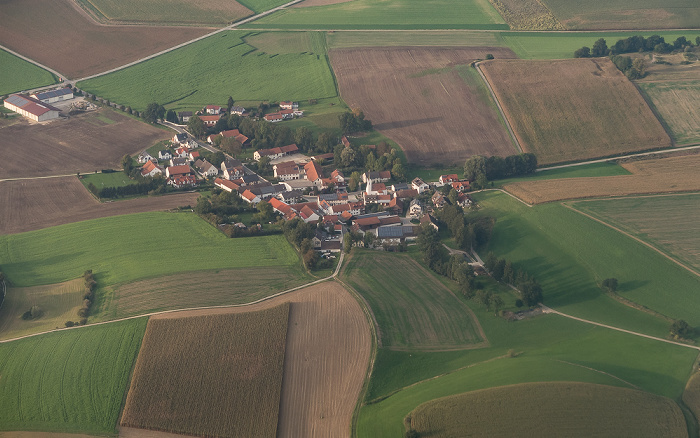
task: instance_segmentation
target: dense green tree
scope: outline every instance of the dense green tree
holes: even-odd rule
[[[203,122],[199,116],[193,115],[189,120],[187,126],[188,130],[194,137],[198,138],[202,138],[206,133],[206,128]]]
[[[477,180],[481,176],[485,177],[486,173],[486,158],[482,156],[476,155],[466,160],[464,167],[464,176],[467,181],[473,182]]]
[[[591,51],[589,47],[585,46],[584,46],[579,49],[577,49],[574,53],[574,58],[586,58],[591,56]]]
[[[234,100],[231,95],[230,97],[229,95],[227,103],[227,111],[230,115],[231,110],[234,105]]]
[[[165,118],[168,122],[175,123],[179,123],[179,120],[176,113],[173,109],[171,109],[167,111]]]
[[[294,140],[298,147],[303,150],[308,150],[313,144],[313,140],[314,140],[312,131],[306,127],[300,127],[295,130],[294,136]]]
[[[348,189],[352,192],[356,191],[362,179],[362,175],[359,172],[355,171],[351,173],[348,183]]]
[[[143,115],[144,120],[150,123],[154,124],[163,119],[166,112],[164,107],[156,102],[153,102],[148,104],[145,111]]]
[[[596,40],[592,48],[591,52],[591,56],[596,57],[600,57],[607,56],[609,50],[607,44],[606,40],[603,38],[599,38],[601,39]]]
[[[346,147],[341,153],[341,162],[342,166],[347,167],[354,166],[356,158],[356,151],[351,147]]]
[[[611,293],[615,293],[617,289],[618,285],[618,280],[615,278],[608,278],[602,281],[602,287],[607,291]]]
[[[682,320],[675,320],[671,325],[669,329],[671,335],[677,338],[684,338],[688,337],[692,334],[693,330],[686,321]]]

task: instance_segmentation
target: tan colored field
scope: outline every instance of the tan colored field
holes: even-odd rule
[[[277,426],[290,304],[281,304],[276,307],[255,312],[196,316],[149,320],[134,370],[121,421],[124,426],[166,431],[191,435],[215,437],[275,437]]]
[[[635,87],[607,58],[543,61],[517,60],[494,60],[481,63],[481,68],[489,81],[524,151],[536,153],[539,164],[550,164],[610,156],[637,151],[670,147],[671,141],[664,129]]]
[[[151,211],[168,210],[186,205],[195,205],[199,193],[185,193],[154,197],[140,198],[115,202],[99,203],[73,175],[67,177],[8,181],[0,181],[0,205],[12,207],[0,208],[0,234],[13,234],[96,218]]]
[[[510,58],[515,56],[509,49],[492,47],[460,48],[396,47],[390,48],[337,49],[330,52],[330,59],[337,77],[341,96],[352,108],[361,108],[377,129],[400,145],[410,162],[422,164],[443,163],[461,163],[474,154],[507,156],[517,152],[478,73],[467,65],[473,60],[485,57],[488,52],[499,58]]]
[[[411,426],[422,436],[437,438],[453,438],[466,436],[475,437],[547,437],[551,436],[572,437],[687,437],[688,433],[683,413],[677,404],[670,399],[638,390],[594,384],[571,382],[542,382],[521,384],[480,390],[434,400],[421,405],[410,414]]]
[[[74,116],[67,120],[59,119],[43,124],[31,124],[24,119],[16,123],[0,127],[0,148],[3,158],[0,162],[0,179],[74,174],[78,172],[88,173],[107,168],[119,168],[121,159],[126,154],[133,155],[172,135],[170,131],[157,128],[108,109],[102,109],[97,111]]]
[[[670,129],[675,142],[679,145],[700,143],[700,104],[700,81],[652,82],[640,82],[639,86],[646,93],[661,117],[666,123]],[[699,70],[696,78],[700,78]]]
[[[291,302],[278,431],[279,438],[310,437],[349,437],[352,414],[359,397],[367,370],[371,345],[371,335],[369,325],[360,306],[346,290],[336,282],[325,282],[254,305],[235,308],[180,312],[156,316],[151,319],[174,318],[179,316],[247,312],[273,307],[283,302]]]
[[[557,20],[551,12],[538,0],[489,0],[493,6],[497,9],[503,18],[508,24],[512,30],[565,30],[564,26]]]
[[[82,307],[84,291],[83,278],[51,285],[17,288],[9,287],[6,297],[0,309],[0,339],[8,339],[63,327],[66,321],[78,321],[77,311]],[[23,320],[21,316],[33,306],[38,306],[41,313],[40,317],[30,320]]]
[[[695,372],[690,378],[683,393],[682,398],[683,402],[688,406],[695,416],[696,418],[700,418],[700,373]]]
[[[680,81],[682,80],[697,81],[700,76],[700,61],[696,60],[688,64],[680,64],[688,58],[685,53],[667,54],[660,55],[645,53],[629,54],[633,58],[643,58],[646,63],[646,77],[634,81],[638,83]],[[700,56],[700,50],[697,49],[689,55],[693,60]],[[656,61],[670,63],[668,64],[657,63]]]
[[[527,203],[534,204],[571,199],[617,196],[640,194],[700,191],[700,174],[697,170],[700,166],[700,155],[691,155],[624,163],[623,167],[630,171],[633,175],[579,178],[557,179],[519,182],[505,185],[504,189]]]
[[[102,72],[131,62],[207,33],[208,29],[191,27],[102,26],[87,18],[71,0],[5,0],[0,3],[0,15],[2,22],[0,29],[0,44],[42,63],[74,79]]]

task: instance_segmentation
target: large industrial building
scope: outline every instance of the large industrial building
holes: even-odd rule
[[[34,121],[41,122],[55,119],[59,117],[60,110],[48,104],[34,98],[17,94],[13,94],[4,100],[4,106],[10,110],[18,113]]]
[[[32,94],[31,97],[40,101],[44,103],[52,103],[60,101],[68,100],[73,98],[73,92],[71,88],[60,88],[60,89],[48,91],[45,92]]]

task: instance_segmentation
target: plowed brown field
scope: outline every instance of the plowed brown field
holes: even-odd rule
[[[498,58],[511,58],[516,57],[510,49],[490,47],[467,48],[403,47],[383,48],[338,49],[330,51],[330,58],[337,77],[341,95],[350,106],[361,108],[377,129],[399,144],[410,162],[422,164],[441,163],[461,163],[474,154],[507,156],[517,152],[482,81],[475,70],[467,66],[472,60],[482,58],[491,53]]]
[[[99,73],[125,64],[200,36],[210,31],[204,28],[186,27],[108,26],[99,25],[77,10],[71,0],[5,0],[0,2],[0,14],[2,25],[0,29],[0,44],[42,63],[73,79]]]
[[[700,172],[696,169],[700,168],[700,155],[691,155],[626,163],[622,166],[634,174],[617,176],[557,179],[521,182],[505,185],[504,189],[514,195],[528,203],[535,204],[570,199],[631,195],[636,194],[700,191]]]
[[[63,224],[98,218],[118,215],[170,209],[185,205],[195,205],[199,193],[186,193],[155,197],[142,198],[108,203],[101,203],[94,199],[75,176],[67,177],[9,181],[0,181],[0,235],[11,234],[40,229]]]
[[[482,62],[480,66],[491,85],[524,151],[536,153],[539,164],[548,164],[611,156],[630,152],[671,147],[671,140],[660,123],[633,84],[606,58],[543,61],[517,60],[496,60]]]
[[[247,312],[270,308],[285,302],[291,303],[277,437],[349,437],[352,414],[360,393],[367,370],[371,345],[371,335],[369,325],[361,308],[349,292],[336,282],[325,282],[254,305],[236,308],[190,311],[159,315],[151,318],[177,318],[182,316]]]
[[[58,119],[45,124],[31,123],[23,119],[8,126],[0,126],[0,153],[3,158],[0,161],[0,179],[19,178],[74,174],[78,172],[89,173],[102,169],[121,167],[120,160],[126,154],[135,154],[172,135],[169,131],[159,129],[108,109],[100,110],[75,116],[67,120]]]

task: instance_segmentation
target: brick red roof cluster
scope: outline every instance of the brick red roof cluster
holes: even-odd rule
[[[312,161],[308,163],[304,166],[306,171],[307,179],[310,181],[316,181],[322,177],[322,169],[316,162]]]

